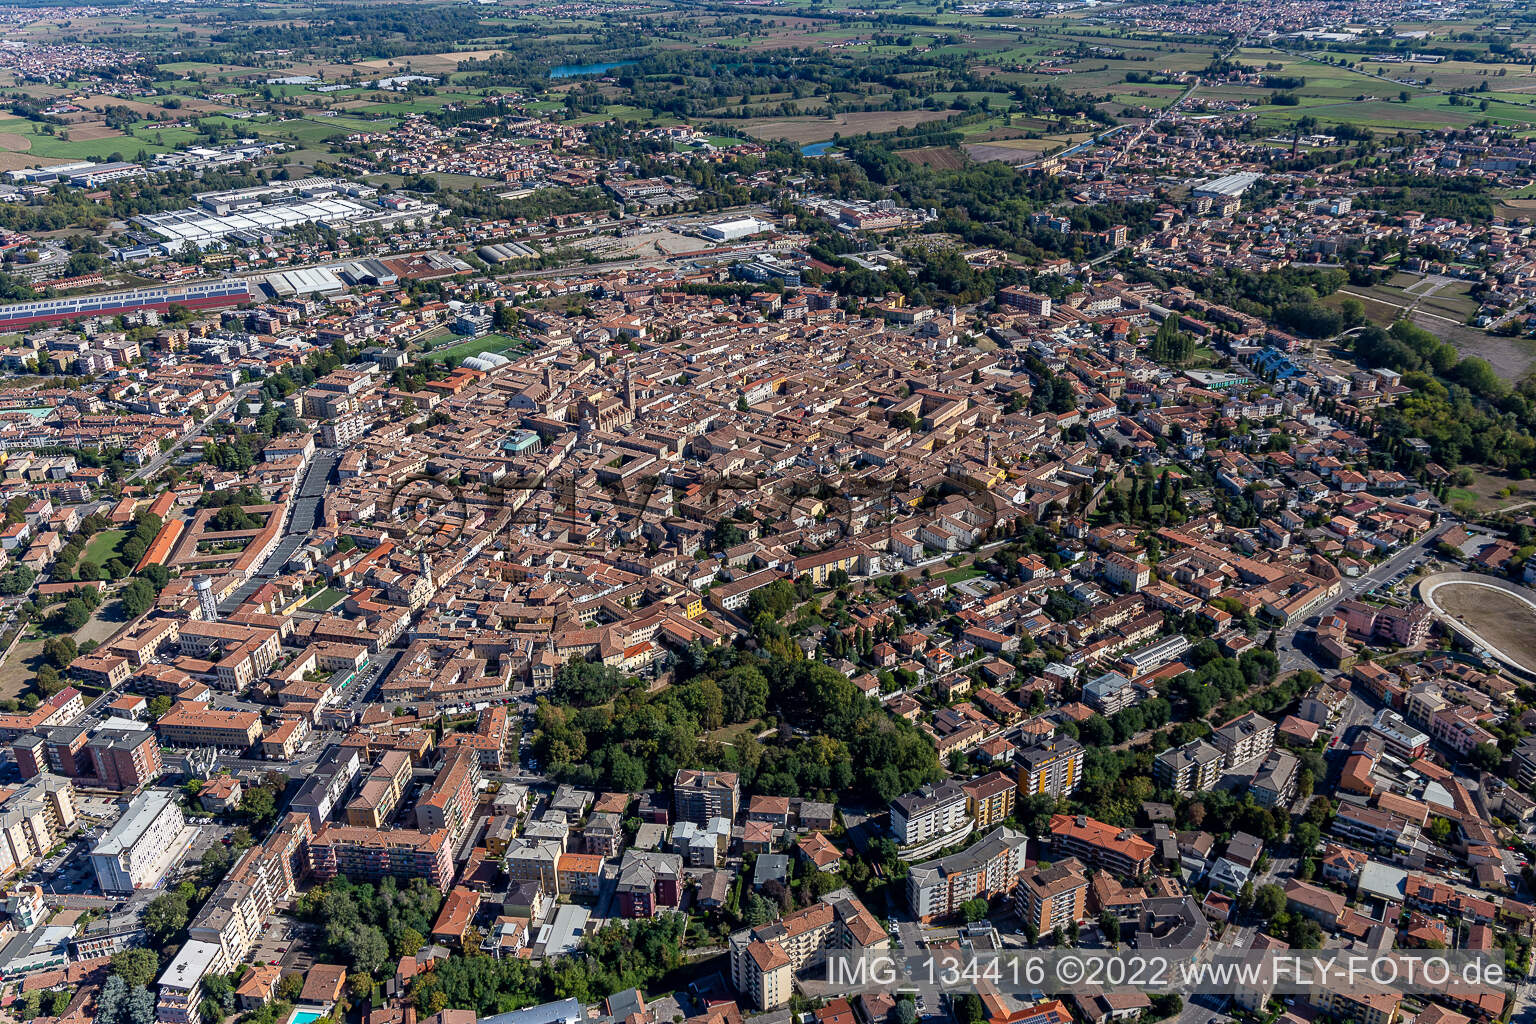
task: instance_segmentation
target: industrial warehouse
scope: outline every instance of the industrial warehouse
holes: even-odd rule
[[[240,190],[205,193],[197,197],[198,205],[180,210],[140,215],[133,220],[166,255],[180,252],[189,244],[199,249],[218,248],[229,242],[239,245],[267,244],[285,232],[306,224],[321,224],[337,230],[371,230],[421,226],[436,218],[442,212],[438,206],[410,196],[387,196],[378,200],[377,190],[369,186],[314,177]]]

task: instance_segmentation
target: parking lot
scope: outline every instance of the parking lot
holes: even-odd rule
[[[89,856],[91,840],[84,838],[78,838],[70,841],[60,853],[40,863],[31,875],[31,879],[41,885],[46,893],[66,895],[100,895]]]
[[[249,958],[254,963],[259,965],[280,963],[289,955],[297,955],[297,939],[305,933],[306,925],[294,919],[283,915],[274,915],[258,940]]]

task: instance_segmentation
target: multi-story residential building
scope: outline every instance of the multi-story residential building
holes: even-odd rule
[[[897,843],[904,847],[920,847],[936,842],[940,847],[961,840],[972,831],[973,822],[967,811],[967,794],[959,783],[948,779],[894,799],[890,811],[890,828]]]
[[[214,622],[191,620],[181,623],[178,638],[182,655],[200,658],[218,658],[214,666],[216,675],[222,688],[237,692],[244,689],[267,672],[281,656],[281,640],[276,630],[230,622]]]
[[[380,828],[393,813],[411,778],[411,756],[403,751],[390,750],[382,752],[377,762],[364,779],[356,794],[345,806],[345,816],[348,824],[360,827]]]
[[[387,877],[406,878],[423,877],[446,893],[453,879],[452,844],[446,827],[431,831],[404,829],[384,830],[327,824],[309,843],[310,867],[317,879],[324,881],[338,874],[345,874],[349,879],[375,881]]]
[[[1324,986],[1317,994],[1307,998],[1319,1009],[1337,1019],[1357,1021],[1361,1024],[1394,1024],[1401,1005],[1401,996],[1395,992],[1364,989],[1337,989]]]
[[[616,884],[620,915],[625,918],[651,918],[663,907],[674,908],[680,905],[683,879],[683,863],[680,854],[634,849],[627,851],[621,864]]]
[[[503,767],[508,733],[508,721],[506,708],[498,706],[487,709],[480,718],[473,733],[452,733],[444,737],[441,746],[447,751],[461,746],[477,752],[482,770],[496,770]]]
[[[599,855],[588,853],[566,852],[559,856],[556,867],[559,893],[579,897],[596,896],[601,885],[604,858]]]
[[[250,748],[262,734],[261,716],[258,712],[213,710],[200,703],[180,701],[155,723],[156,732],[168,747],[211,747],[244,751]]]
[[[1021,310],[1031,316],[1046,318],[1051,316],[1052,300],[1048,295],[1038,294],[1018,286],[1010,286],[999,290],[997,298],[998,305]]]
[[[1382,708],[1370,724],[1370,731],[1382,740],[1388,752],[1399,758],[1411,761],[1423,755],[1430,742],[1429,737],[1406,721],[1401,715],[1389,708]]]
[[[156,780],[164,769],[159,744],[153,732],[135,722],[133,727],[108,726],[98,730],[87,743],[85,748],[98,784],[106,788],[137,792]]]
[[[1006,820],[1013,812],[1017,790],[1016,780],[1002,771],[995,771],[962,784],[967,800],[967,809],[978,829],[987,829]]]
[[[1215,729],[1212,735],[1212,742],[1226,757],[1226,767],[1233,768],[1268,754],[1274,745],[1275,723],[1256,712],[1249,712]]]
[[[296,755],[304,741],[311,733],[311,725],[308,717],[282,717],[260,740],[261,755],[268,760],[290,761]]]
[[[1206,741],[1197,739],[1158,754],[1153,761],[1154,776],[1165,785],[1180,793],[1204,792],[1220,781],[1225,763],[1225,753]]]
[[[1083,703],[1103,715],[1110,716],[1134,704],[1140,699],[1141,691],[1127,678],[1117,671],[1108,671],[1084,684],[1082,690]]]
[[[1150,567],[1145,564],[1119,552],[1110,552],[1101,559],[1101,570],[1104,579],[1117,588],[1133,593],[1147,586],[1150,582]]]
[[[8,877],[29,867],[44,856],[73,830],[77,821],[75,790],[69,779],[45,773],[23,783],[0,801],[0,878]]]
[[[558,866],[564,852],[562,843],[553,839],[543,839],[524,836],[514,839],[508,845],[502,867],[514,883],[529,882],[540,884],[550,894],[557,896],[561,893]]]
[[[214,944],[219,951],[212,964],[212,971],[228,974],[246,959],[265,930],[278,903],[292,898],[295,892],[295,877],[302,874],[303,865],[295,865],[311,835],[308,817],[291,812],[263,844],[250,848],[239,856],[189,926],[189,939]]]
[[[333,744],[323,751],[290,803],[290,810],[308,815],[313,830],[321,828],[344,796],[360,769],[360,756],[357,747]]]
[[[163,1024],[188,1024],[199,1019],[197,1011],[202,997],[202,981],[213,971],[213,966],[220,955],[219,946],[205,941],[192,940],[184,943],[158,980],[159,995],[156,1008],[156,1019]]]
[[[679,769],[674,779],[674,799],[675,813],[678,820],[692,821],[699,824],[706,824],[711,818],[720,817],[733,822],[741,806],[739,777],[736,773],[687,769]]]
[[[1340,616],[1350,636],[1363,642],[1388,642],[1403,646],[1415,646],[1427,640],[1433,620],[1428,608],[1421,603],[1405,608],[1369,605],[1357,600],[1345,600],[1335,608],[1335,614]]]
[[[22,778],[30,778],[44,771],[87,782],[94,787],[138,791],[156,779],[163,769],[159,746],[153,733],[142,723],[113,719],[93,733],[88,726],[57,726],[19,737],[12,746]]]
[[[1399,815],[1373,807],[1367,807],[1347,801],[1341,801],[1337,812],[1329,827],[1333,833],[1364,843],[1391,848],[1398,846],[1411,847],[1419,833],[1418,827]]]
[[[1520,739],[1516,747],[1512,760],[1516,781],[1528,788],[1536,786],[1536,736],[1527,736]]]
[[[1272,750],[1250,781],[1248,791],[1256,803],[1264,807],[1287,807],[1296,796],[1299,773],[1299,760],[1293,755],[1281,750]]]
[[[43,701],[38,707],[28,712],[0,714],[0,742],[12,742],[22,735],[51,726],[66,725],[82,715],[86,708],[81,692],[70,685]]]
[[[111,894],[124,894],[156,885],[165,871],[180,853],[186,821],[173,793],[167,790],[150,790],[135,797],[115,824],[97,842],[91,851],[91,861],[101,891]]]
[[[1087,893],[1090,885],[1081,864],[1073,857],[1024,875],[1014,894],[1014,906],[1020,918],[1040,935],[1048,935],[1057,927],[1069,927],[1071,923],[1083,921],[1087,914]]]
[[[1084,750],[1080,743],[1071,737],[1063,735],[1015,751],[1014,759],[1017,771],[1018,791],[1021,798],[1038,795],[1047,795],[1059,798],[1070,796],[1077,788],[1081,778]]]
[[[955,914],[963,903],[976,899],[988,899],[1013,892],[1024,866],[1027,841],[1025,835],[1003,825],[964,850],[943,858],[910,866],[907,883],[908,902],[915,916],[925,922]]]
[[[581,841],[586,852],[605,858],[618,856],[623,846],[625,835],[622,820],[618,814],[610,812],[597,812],[592,814],[590,819],[582,830]]]
[[[45,771],[75,779],[91,774],[91,763],[85,748],[90,738],[90,730],[86,725],[73,726],[55,726],[17,737],[12,746],[20,775],[24,778],[31,778]]]
[[[1127,876],[1139,875],[1146,872],[1156,851],[1153,845],[1133,832],[1081,815],[1055,814],[1050,823],[1052,851],[1081,858],[1084,862]]]
[[[729,942],[733,986],[757,1009],[770,1010],[787,1004],[792,993],[794,973],[822,963],[828,950],[868,951],[885,947],[890,941],[878,921],[854,896],[819,903],[788,915],[778,921],[732,933]]]
[[[437,775],[416,804],[417,825],[424,833],[446,828],[452,845],[457,844],[471,823],[478,785],[481,777],[479,755],[470,748],[461,748],[449,753]]]

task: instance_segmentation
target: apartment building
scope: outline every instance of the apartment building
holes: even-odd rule
[[[1419,758],[1429,746],[1430,738],[1424,733],[1413,726],[1399,714],[1389,708],[1382,708],[1370,724],[1371,732],[1382,739],[1387,751],[1397,757],[1407,760]]]
[[[155,724],[156,731],[165,745],[175,747],[212,747],[243,751],[249,749],[262,734],[261,716],[258,712],[213,710],[200,703],[181,700]]]
[[[87,782],[94,787],[137,792],[155,780],[164,768],[157,739],[145,724],[113,718],[110,724],[99,727],[93,733],[87,726],[56,726],[18,737],[12,746],[22,778],[31,778],[44,771]]]
[[[1403,646],[1415,646],[1427,640],[1433,620],[1428,608],[1420,603],[1406,608],[1367,605],[1363,602],[1352,599],[1340,602],[1334,612],[1341,617],[1350,636],[1363,642],[1387,642]]]
[[[523,836],[509,841],[503,863],[503,868],[513,883],[526,882],[537,883],[553,896],[558,896],[561,891],[559,883],[559,863],[564,852],[562,843],[557,840]]]
[[[327,825],[318,832],[308,845],[310,869],[321,883],[341,873],[355,881],[377,881],[385,877],[425,878],[445,893],[453,879],[452,851],[453,845],[446,827],[429,832],[409,829],[381,830],[345,825]]]
[[[360,755],[356,747],[333,744],[325,749],[317,760],[312,771],[304,781],[290,803],[290,810],[307,815],[314,830],[321,828],[344,797],[360,770]]]
[[[1048,935],[1057,927],[1065,928],[1086,918],[1089,883],[1082,864],[1073,857],[1024,875],[1014,893],[1014,907],[1021,920],[1035,929],[1036,934]]]
[[[995,771],[986,775],[962,784],[962,788],[966,795],[967,809],[977,829],[985,829],[1001,823],[1013,813],[1018,785],[1014,778],[1001,771]]]
[[[1397,1019],[1401,1004],[1401,996],[1394,992],[1363,989],[1338,990],[1325,987],[1320,993],[1307,997],[1319,1009],[1338,1019],[1356,1021],[1360,1024],[1392,1024]]]
[[[1117,588],[1133,593],[1150,584],[1150,566],[1118,552],[1110,552],[1101,559],[1101,569],[1103,578]]]
[[[85,748],[98,784],[104,788],[137,792],[154,782],[164,770],[159,744],[153,732],[139,722],[127,727],[108,726],[98,730],[87,743]]]
[[[45,773],[23,783],[0,802],[0,878],[8,877],[31,866],[74,830],[77,820],[75,789],[69,779]]]
[[[947,779],[894,799],[890,809],[890,828],[898,844],[905,847],[917,847],[937,841],[943,846],[963,839],[972,829],[973,823],[968,813],[967,791],[958,783]]]
[[[682,857],[675,853],[632,849],[625,853],[616,882],[616,888],[621,918],[648,918],[654,916],[660,907],[676,907],[680,905],[684,878]]]
[[[1017,773],[1018,793],[1021,798],[1038,795],[1047,795],[1061,798],[1069,796],[1076,790],[1081,779],[1084,751],[1078,740],[1064,735],[1015,751],[1014,758]]]
[[[1158,781],[1180,793],[1202,792],[1211,788],[1220,781],[1227,756],[1218,748],[1203,740],[1193,740],[1183,745],[1166,750],[1156,756],[1153,764],[1154,774]]]
[[[1102,715],[1109,716],[1135,704],[1140,698],[1140,690],[1126,677],[1117,671],[1108,671],[1084,684],[1082,690],[1082,699],[1085,704]]]
[[[476,752],[482,768],[486,770],[497,770],[503,767],[505,760],[505,750],[508,734],[507,708],[496,706],[483,711],[474,733],[452,733],[444,737],[441,744],[443,749],[450,750],[460,747],[471,749]]]
[[[974,899],[987,899],[1012,893],[1024,868],[1027,840],[1024,834],[1003,825],[969,847],[947,857],[911,866],[907,882],[908,902],[915,916],[923,923],[957,913],[962,904]]]
[[[1149,869],[1155,849],[1150,843],[1133,832],[1081,815],[1055,814],[1050,823],[1052,853],[1078,857],[1091,866],[1098,866],[1123,875],[1131,876],[1143,874]]]
[[[197,1011],[202,998],[202,983],[220,954],[219,946],[205,941],[189,940],[180,949],[157,981],[159,993],[156,1009],[156,1019],[163,1024],[188,1024],[199,1019]]]
[[[261,755],[266,759],[285,761],[292,760],[312,732],[310,720],[306,717],[282,717],[275,726],[263,736],[260,742]]]
[[[720,817],[733,822],[741,807],[740,785],[737,773],[681,769],[676,774],[674,782],[674,806],[677,819],[706,825],[711,818]]]
[[[85,705],[82,694],[74,686],[69,686],[43,701],[38,707],[29,712],[0,714],[0,742],[12,742],[22,735],[50,726],[66,725],[84,713]]]
[[[1272,750],[1249,782],[1248,792],[1256,803],[1264,807],[1288,806],[1296,796],[1300,764],[1295,756],[1282,750]]]
[[[348,824],[360,827],[379,828],[388,820],[397,806],[411,778],[411,758],[406,752],[390,750],[382,753],[378,761],[365,777],[356,795],[345,806],[345,816]]]
[[[425,833],[442,829],[447,831],[451,845],[455,845],[461,840],[471,821],[481,777],[479,756],[473,749],[461,748],[449,753],[438,773],[416,804],[417,826]]]
[[[744,995],[752,1007],[769,1011],[789,1003],[795,973],[822,963],[828,950],[868,951],[885,947],[890,941],[878,921],[854,896],[829,902],[820,902],[788,915],[778,921],[733,933],[729,940],[732,981],[737,991]]]
[[[91,862],[101,891],[111,894],[130,894],[136,890],[155,886],[180,849],[186,820],[173,793],[167,790],[151,790],[135,797],[119,819],[97,842],[90,852]]]
[[[189,620],[181,624],[178,638],[182,655],[211,660],[216,657],[215,672],[222,688],[239,692],[267,673],[281,655],[281,642],[277,630],[228,622]]]
[[[1256,712],[1249,712],[1217,728],[1212,733],[1212,742],[1225,755],[1227,768],[1234,768],[1267,754],[1274,747],[1275,723]]]
[[[307,817],[291,813],[263,845],[250,848],[239,856],[189,926],[189,939],[214,944],[219,949],[210,966],[216,973],[229,973],[245,960],[264,931],[278,903],[292,898],[295,892],[295,862],[310,836]]]

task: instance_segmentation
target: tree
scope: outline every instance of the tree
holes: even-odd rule
[[[15,596],[24,593],[30,588],[37,574],[30,568],[26,566],[17,566],[0,576],[0,594]]]
[[[1502,764],[1504,759],[1497,746],[1487,743],[1480,743],[1473,748],[1468,757],[1469,763],[1480,770],[1487,772],[1496,772]]]
[[[159,970],[159,956],[155,951],[147,948],[136,947],[124,950],[111,957],[111,974],[121,977],[128,986],[147,986],[155,980]]]
[[[154,1024],[156,1017],[155,997],[146,986],[138,986],[131,991],[128,1002],[127,1015],[128,1024]]]
[[[972,923],[982,920],[988,915],[989,905],[987,900],[978,898],[966,901],[961,905],[960,910],[967,923]]]
[[[395,932],[392,938],[393,953],[397,957],[411,956],[418,952],[425,943],[425,939],[421,933],[413,928],[404,927]]]
[[[276,796],[271,789],[265,786],[253,786],[244,791],[239,809],[259,825],[275,817],[277,802]]]
[[[146,580],[137,578],[130,581],[122,590],[120,598],[124,612],[129,618],[136,618],[152,608],[158,596],[155,588]]]
[[[125,1014],[130,993],[129,986],[122,976],[114,974],[107,978],[97,999],[96,1010],[96,1024],[118,1024]]]
[[[276,993],[279,999],[291,1003],[297,1000],[303,989],[305,979],[303,974],[291,973],[283,976],[277,986]]]
[[[378,971],[389,955],[389,948],[381,929],[371,925],[364,925],[351,932],[343,945],[346,953],[353,967],[357,970],[370,975]]]
[[[1280,886],[1273,884],[1267,884],[1260,887],[1254,895],[1253,911],[1258,917],[1266,921],[1272,920],[1286,908],[1286,898]]]
[[[146,932],[161,945],[167,944],[186,927],[188,920],[188,901],[186,896],[174,890],[157,897],[149,903],[144,912],[142,920]]]
[[[90,611],[82,600],[75,598],[66,602],[54,616],[55,629],[72,632],[81,628],[89,621]]]
[[[173,703],[170,695],[160,694],[151,699],[147,706],[147,712],[150,720],[155,721],[164,716],[171,708]]]

